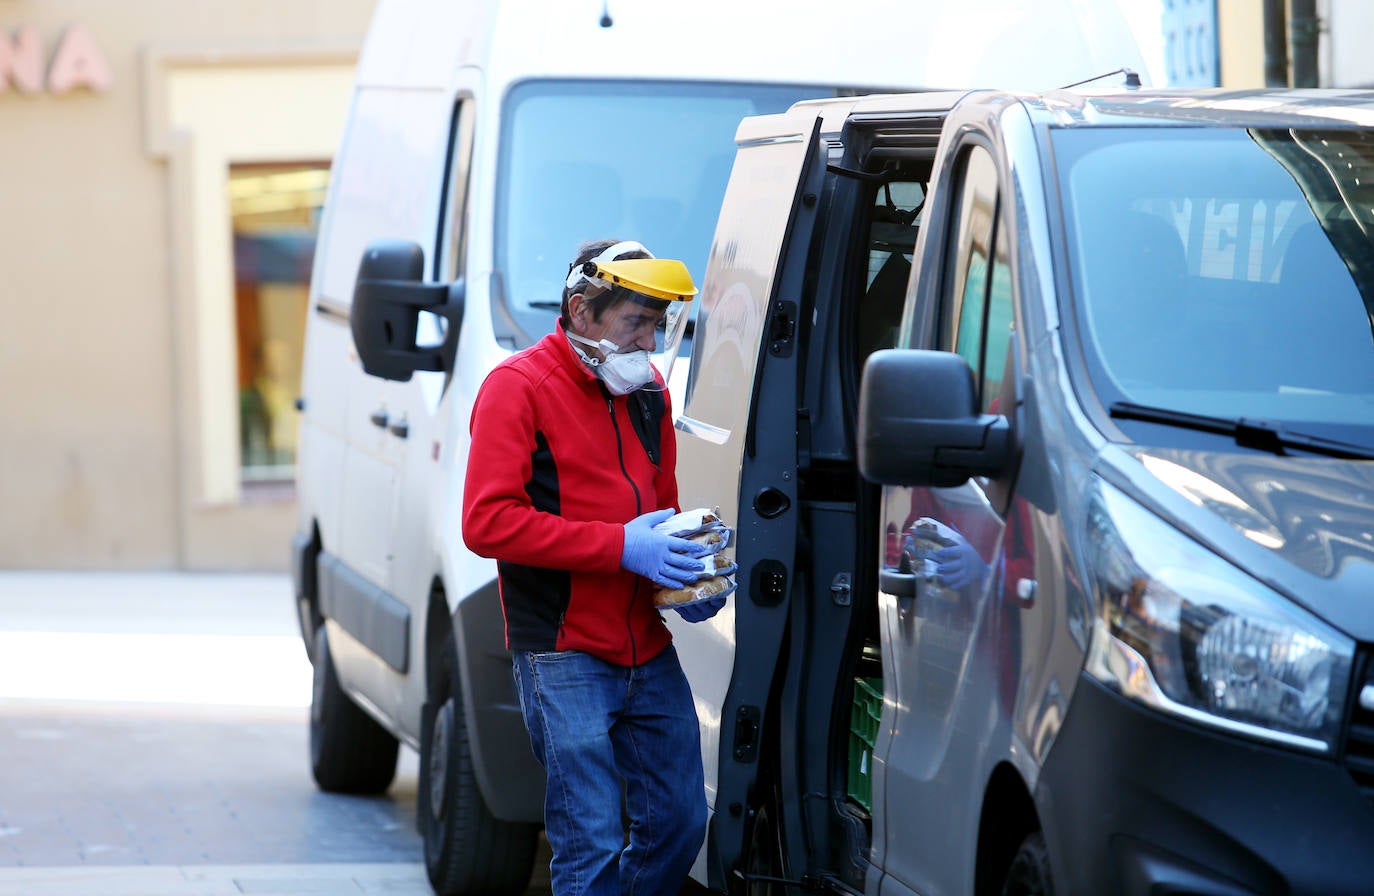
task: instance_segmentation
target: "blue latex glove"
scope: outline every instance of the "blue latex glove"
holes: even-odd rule
[[[956,530],[951,529],[956,543],[937,550],[930,555],[935,564],[938,581],[943,587],[958,590],[982,579],[987,567],[973,546]]]
[[[669,508],[644,514],[625,524],[621,566],[664,587],[676,589],[697,581],[701,567],[700,563],[693,563],[691,559],[709,552],[708,547],[686,539],[655,532],[653,526],[673,516],[675,511]]]
[[[692,623],[696,623],[704,621],[716,615],[726,602],[726,594],[686,606],[674,608],[685,621]]]

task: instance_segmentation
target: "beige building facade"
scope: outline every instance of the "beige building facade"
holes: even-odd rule
[[[0,568],[284,570],[295,519],[293,476],[295,419],[313,232],[349,100],[353,69],[376,0],[0,0],[0,308],[0,380],[7,389],[0,403]],[[1259,0],[1215,0],[1221,86],[1250,87],[1264,84],[1264,24]],[[1356,41],[1371,17],[1361,3],[1321,0],[1323,83],[1372,83]]]
[[[0,568],[285,570],[295,511],[293,486],[294,412],[313,232],[373,0],[0,0],[0,308],[0,382],[4,382],[0,500]]]
[[[1220,86],[1231,88],[1251,88],[1264,86],[1264,24],[1260,0],[1217,0],[1217,27],[1220,76]]]

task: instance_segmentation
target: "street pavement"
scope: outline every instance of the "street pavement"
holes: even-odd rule
[[[415,826],[416,756],[404,747],[394,786],[384,797],[365,798],[319,793],[308,768],[308,710],[311,674],[293,617],[290,580],[286,576],[170,573],[57,573],[0,571],[0,896],[191,896],[374,893],[392,896],[430,896]],[[528,896],[549,895],[545,843]]]

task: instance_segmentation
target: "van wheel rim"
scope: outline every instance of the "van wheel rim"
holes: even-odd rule
[[[449,745],[452,734],[454,711],[452,698],[443,704],[435,718],[429,754],[429,800],[431,816],[437,821],[442,819],[445,800]]]

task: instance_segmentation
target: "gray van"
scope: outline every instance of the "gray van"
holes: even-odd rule
[[[745,123],[709,262],[679,438],[683,506],[716,503],[737,527],[740,591],[714,621],[673,630],[700,707],[712,826],[696,878],[720,890],[905,895],[1374,893],[1374,106],[1374,91],[1172,92],[1129,89],[1107,92],[933,94],[805,104]]]

